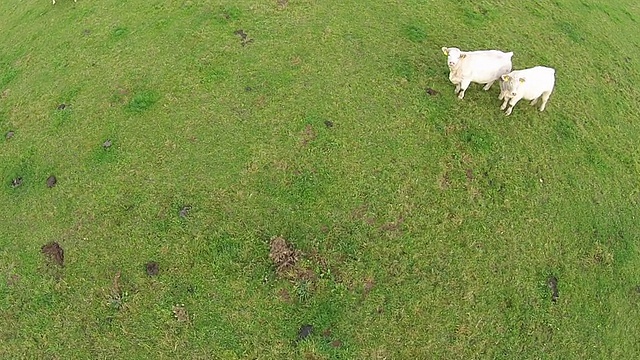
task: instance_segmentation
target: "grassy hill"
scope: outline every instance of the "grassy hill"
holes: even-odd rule
[[[639,98],[640,68],[639,7],[634,1],[546,0],[527,3],[500,1],[246,1],[57,1],[0,1],[0,266],[0,358],[399,359],[634,359],[640,357],[640,275]],[[486,92],[473,83],[462,102],[454,96],[441,46],[514,51],[514,69],[543,65],[556,68],[556,88],[544,113],[521,101],[508,118],[499,109],[498,86]],[[557,278],[558,298],[554,303],[548,280]],[[310,336],[297,340],[303,325],[313,325]],[[271,246],[278,237],[287,241],[284,249]],[[291,265],[277,262],[281,254]]]

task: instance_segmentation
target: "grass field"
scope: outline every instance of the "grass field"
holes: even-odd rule
[[[640,8],[636,1],[544,0],[533,2],[493,1],[315,1],[301,0],[237,1],[85,0],[33,1],[0,1],[0,344],[0,358],[67,359],[640,359],[640,220],[640,101]],[[441,46],[514,51],[514,69],[545,65],[556,68],[556,88],[544,113],[522,101],[508,118],[499,110],[498,86],[485,93],[474,83],[461,101],[454,96]],[[300,258],[288,270],[278,271],[270,256],[270,241],[280,235]],[[310,336],[297,341],[298,329],[307,324],[314,326]],[[556,277],[559,298],[554,303],[548,278]],[[64,259],[54,247],[42,248],[53,241],[62,246]],[[58,179],[54,187],[46,186],[50,174]]]

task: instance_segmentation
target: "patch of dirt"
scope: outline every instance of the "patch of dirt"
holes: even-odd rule
[[[277,0],[277,3],[280,10],[282,10],[286,8],[289,2],[288,0]]]
[[[8,131],[5,136],[6,141],[7,140],[10,140],[15,134],[15,132],[13,131]]]
[[[288,243],[282,236],[276,236],[271,239],[269,257],[276,267],[276,273],[281,276],[296,265],[300,256],[300,252],[294,249],[292,245]]]
[[[301,135],[301,139],[300,143],[302,146],[306,146],[317,137],[317,135],[313,128],[311,124],[307,124],[304,130],[302,131]]]
[[[23,183],[23,178],[21,177],[16,177],[18,178],[14,178],[11,183],[12,188],[16,188],[22,185]]]
[[[342,345],[342,341],[338,340],[335,340],[330,343],[332,347],[337,348],[341,347]]]
[[[8,275],[6,281],[7,286],[13,286],[17,284],[20,280],[20,276],[14,273],[12,273]]]
[[[241,45],[244,46],[245,46],[253,42],[255,40],[253,39],[248,37],[248,35],[241,29],[239,29],[235,31],[234,34],[239,36],[241,39]]]
[[[331,336],[332,333],[330,328],[325,329],[322,333],[322,336],[326,338],[332,337]]]
[[[451,185],[451,183],[449,171],[445,171],[440,177],[439,181],[438,182],[439,187],[441,190],[445,190],[449,188]]]
[[[64,266],[64,251],[60,245],[56,242],[50,242],[41,247],[41,251],[50,262],[57,265],[61,267]]]
[[[404,220],[403,216],[401,216],[395,221],[384,224],[381,226],[381,230],[387,232],[400,232]]]
[[[365,281],[363,288],[363,295],[366,296],[367,296],[374,287],[375,285],[375,281],[372,277],[368,277]]]
[[[146,264],[145,267],[147,275],[152,276],[156,276],[159,272],[159,266],[157,262],[151,261]]]
[[[466,176],[468,181],[470,182],[474,180],[474,176],[473,171],[471,168],[467,168],[466,171]]]
[[[445,135],[449,136],[463,129],[464,128],[460,125],[456,124],[448,124],[450,125],[446,125],[444,129]]]
[[[128,292],[123,289],[121,282],[121,278],[122,276],[121,271],[117,271],[113,279],[111,288],[109,289],[108,300],[109,305],[113,308],[120,311],[126,309],[126,303],[128,296]]]
[[[5,89],[1,94],[0,92],[0,98],[4,99],[4,98],[8,97],[8,96],[10,92],[10,90],[9,89]]]
[[[293,303],[293,301],[291,295],[287,289],[283,288],[278,291],[278,296],[283,302],[288,303]]]
[[[294,66],[299,66],[302,62],[302,60],[300,56],[295,56],[291,58],[291,64]]]
[[[559,297],[558,286],[558,281],[556,277],[554,276],[550,276],[547,281],[547,286],[551,289],[552,295],[552,299],[551,297],[552,302],[556,302]]]
[[[189,322],[190,318],[187,310],[184,305],[185,304],[177,304],[173,306],[172,311],[174,315],[175,318],[180,322]]]
[[[267,98],[263,95],[261,95],[256,99],[255,103],[255,107],[258,108],[264,108],[267,102]]]
[[[111,290],[113,296],[114,295],[120,296],[121,293],[122,295],[122,290],[120,284],[121,275],[121,271],[118,271],[114,277]]]
[[[351,213],[352,218],[358,220],[364,220],[367,224],[371,225],[375,224],[375,217],[367,214],[369,210],[369,208],[366,204],[362,204],[353,210]]]
[[[57,182],[57,178],[53,175],[51,175],[51,176],[47,178],[46,183],[48,188],[51,188],[55,186]]]
[[[439,92],[431,88],[426,88],[426,90],[425,90],[428,95],[433,96],[437,95]]]
[[[366,204],[362,204],[354,209],[351,213],[352,218],[357,219],[363,219],[366,214],[368,209],[367,208]]]

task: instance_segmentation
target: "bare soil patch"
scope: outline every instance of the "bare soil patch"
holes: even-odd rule
[[[381,226],[381,230],[387,232],[400,232],[402,228],[402,224],[404,223],[404,218],[403,216],[399,216],[397,220],[384,224]]]
[[[471,168],[467,168],[466,171],[466,177],[469,182],[473,181],[475,177],[474,178],[473,170]]]
[[[156,276],[159,272],[159,266],[156,262],[152,261],[146,264],[145,267],[147,275],[152,276]]]
[[[317,135],[311,124],[307,124],[301,134],[301,138],[300,143],[302,146],[306,146],[317,137]]]
[[[64,266],[64,251],[60,245],[56,242],[51,242],[46,244],[41,248],[41,252],[45,255],[46,259],[52,263],[61,267]]]
[[[364,296],[367,296],[374,287],[375,285],[375,281],[372,277],[368,277],[364,282],[363,291]]]
[[[189,322],[190,318],[187,310],[184,304],[177,304],[173,306],[172,311],[176,320],[180,322]]]
[[[243,47],[253,42],[254,40],[253,38],[249,38],[247,34],[241,29],[239,29],[235,31],[234,34],[239,36],[241,40],[241,44]]]
[[[271,239],[269,256],[276,268],[276,273],[280,276],[282,276],[294,267],[298,261],[300,256],[300,252],[294,249],[292,245],[287,242],[282,236],[276,236]]]

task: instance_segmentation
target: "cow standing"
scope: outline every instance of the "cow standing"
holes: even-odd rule
[[[486,84],[483,89],[488,91],[495,81],[505,74],[511,72],[512,68],[512,64],[511,60],[513,52],[506,53],[498,50],[462,51],[457,48],[451,48],[443,47],[442,51],[448,58],[448,65],[450,70],[449,79],[456,86],[455,91],[459,99],[464,99],[465,90],[469,87],[471,82]]]
[[[501,91],[500,98],[504,100],[500,110],[506,110],[505,114],[510,115],[515,105],[522,99],[531,100],[531,105],[535,105],[541,99],[540,111],[544,111],[549,98],[554,88],[555,82],[555,69],[542,66],[535,67],[521,70],[517,70],[501,76]]]

